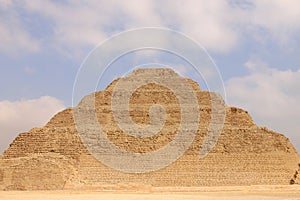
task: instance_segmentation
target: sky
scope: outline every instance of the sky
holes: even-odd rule
[[[150,0],[107,1],[95,0],[84,1],[30,0],[17,1],[9,0],[0,0],[0,143],[0,152],[3,152],[20,132],[25,132],[34,127],[42,127],[54,114],[72,105],[72,92],[77,73],[86,56],[99,44],[114,35],[128,30],[146,27],[155,27],[166,28],[181,32],[203,46],[216,64],[224,83],[227,104],[242,108],[248,111],[259,126],[265,126],[288,137],[300,153],[300,128],[299,124],[300,114],[300,63],[300,0],[218,0],[214,1],[196,0],[192,1],[166,0],[162,1]],[[177,68],[181,75],[189,77],[193,74],[182,66]],[[111,81],[117,77],[117,71],[112,71]]]

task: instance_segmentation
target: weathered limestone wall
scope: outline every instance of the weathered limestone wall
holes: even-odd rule
[[[83,145],[76,129],[73,116],[73,109],[67,109],[57,114],[42,128],[35,128],[26,133],[21,133],[4,153],[0,159],[0,189],[17,189],[21,190],[44,189],[65,189],[86,188],[93,186],[124,184],[137,184],[157,186],[202,186],[272,184],[289,184],[293,176],[297,184],[300,178],[294,177],[295,171],[299,169],[300,159],[295,149],[286,137],[264,128],[257,127],[248,113],[242,109],[226,106],[226,117],[222,133],[214,149],[203,160],[198,155],[209,126],[212,111],[211,94],[207,91],[202,91],[194,81],[186,79],[191,85],[199,103],[199,109],[200,121],[198,131],[192,144],[182,157],[170,165],[157,171],[139,174],[125,173],[111,169],[98,161],[91,155]],[[166,122],[160,132],[150,137],[144,138],[136,138],[125,133],[116,123],[111,110],[111,101],[113,90],[119,79],[113,82],[103,91],[92,94],[84,98],[77,108],[82,108],[81,112],[88,112],[84,106],[90,98],[95,98],[97,120],[111,141],[120,148],[129,152],[140,153],[145,153],[158,150],[173,140],[180,123],[181,115],[180,105],[176,96],[171,90],[158,84],[150,83],[138,88],[131,97],[129,109],[131,117],[134,123],[144,126],[150,124],[149,109],[154,104],[159,104],[163,106],[166,112]],[[174,84],[173,78],[177,75],[172,71],[165,69],[148,69],[150,74],[157,78],[167,77]],[[142,71],[138,70],[132,73],[138,74]]]

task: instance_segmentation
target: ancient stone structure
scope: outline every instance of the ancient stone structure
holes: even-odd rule
[[[0,190],[70,189],[78,189],[101,188],[107,186],[123,186],[135,184],[146,186],[163,187],[185,187],[190,186],[194,187],[203,186],[282,184],[299,183],[299,167],[300,159],[295,149],[285,136],[264,128],[256,126],[248,112],[238,108],[225,106],[226,115],[223,128],[220,137],[212,151],[205,158],[200,158],[199,153],[208,130],[211,119],[212,108],[211,99],[216,94],[201,90],[196,82],[181,78],[190,84],[198,101],[200,120],[195,138],[185,153],[174,162],[163,168],[152,172],[142,173],[127,173],[113,169],[96,160],[83,144],[76,128],[73,112],[89,112],[87,105],[90,99],[95,100],[95,110],[97,119],[102,129],[110,141],[120,148],[128,152],[140,154],[158,150],[173,140],[180,125],[181,113],[180,104],[175,94],[169,88],[153,83],[149,83],[138,88],[132,95],[129,102],[129,110],[132,121],[142,127],[150,124],[149,110],[153,104],[160,104],[165,109],[166,115],[164,126],[158,133],[149,137],[136,137],[126,134],[116,123],[111,107],[113,90],[120,79],[115,80],[104,91],[100,91],[85,97],[76,108],[70,108],[58,113],[42,128],[34,128],[29,131],[18,136],[0,158]],[[171,80],[179,75],[169,69],[140,69],[132,73],[138,73],[148,71],[157,79],[166,77]],[[219,104],[225,104],[220,99]],[[90,131],[88,125],[86,131]]]
[[[290,183],[291,185],[296,184],[300,184],[300,162],[298,165],[299,167],[295,172],[291,180],[290,179]]]

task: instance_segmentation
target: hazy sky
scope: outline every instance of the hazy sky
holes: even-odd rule
[[[225,84],[227,99],[227,104],[237,106],[249,111],[256,123],[261,126],[266,126],[270,129],[284,134],[288,137],[300,152],[300,105],[300,55],[300,0],[225,0],[207,1],[203,0],[187,1],[149,1],[145,0],[119,1],[109,1],[89,0],[85,1],[27,0],[22,1],[0,0],[0,151],[1,153],[19,132],[26,131],[35,126],[43,126],[56,112],[72,105],[72,90],[76,74],[83,60],[96,45],[113,35],[125,30],[144,27],[163,27],[180,31],[203,45],[214,60],[220,71]],[[182,69],[181,74],[185,76],[190,76],[189,71]]]

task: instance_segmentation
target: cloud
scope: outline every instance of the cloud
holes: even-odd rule
[[[190,36],[206,48],[213,51],[221,52],[228,51],[236,46],[239,37],[238,32],[233,29],[236,22],[235,14],[236,14],[235,10],[228,4],[226,0],[214,1],[207,1],[203,0],[197,1],[171,1],[162,1],[165,3],[160,3],[160,11],[162,18],[164,18],[165,25],[170,27],[174,27]]]
[[[10,0],[0,0],[0,6],[4,8],[8,8],[9,7],[12,5],[12,1]]]
[[[26,100],[14,101],[0,101],[0,153],[5,150],[12,141],[19,133],[28,131],[34,127],[40,127],[46,124],[47,121],[55,114],[59,111],[65,108],[64,104],[59,100],[53,97],[48,96],[44,96],[37,99]]]
[[[161,26],[161,18],[154,10],[154,2],[149,0],[143,0],[143,2],[135,0],[128,1],[76,1],[64,3],[58,3],[54,1],[32,1],[28,0],[23,4],[23,8],[28,12],[36,13],[44,17],[49,20],[54,24],[53,29],[53,36],[52,41],[56,46],[60,50],[67,54],[78,54],[78,49],[85,48],[90,48],[95,46],[106,39],[113,34],[129,29],[138,27],[149,26]],[[85,56],[87,52],[83,52]]]
[[[267,0],[241,1],[236,0],[230,0],[233,13],[232,15],[235,16],[235,20],[233,20],[234,29],[240,33],[238,35],[246,40],[250,38],[259,43],[265,45],[271,42],[285,48],[290,48],[292,44],[294,48],[295,41],[300,29],[300,8],[299,10],[300,2],[297,0],[286,0],[288,1],[274,0],[273,1]]]
[[[1,0],[0,3],[0,52],[7,54],[15,55],[21,52],[35,52],[39,50],[39,42],[33,38],[30,34],[22,24],[20,17],[17,13],[14,6],[12,2],[8,0]]]
[[[185,2],[181,1],[155,1],[147,0],[139,1],[135,0],[127,1],[89,1],[77,2],[59,3],[51,1],[40,1],[26,1],[24,8],[30,12],[35,12],[46,17],[54,22],[54,36],[56,41],[61,45],[72,46],[72,47],[89,45],[95,45],[114,33],[129,29],[143,27],[171,27],[184,32],[193,37],[203,44],[208,48],[221,51],[230,49],[236,42],[236,34],[231,28],[230,23],[233,18],[227,13],[231,13],[230,7],[224,0],[215,2],[199,1],[189,1]]]
[[[265,42],[265,40],[271,40],[285,45],[289,44],[298,33],[300,26],[300,12],[298,0],[290,0],[284,1],[276,0],[272,1],[262,0],[249,1],[227,0],[210,1],[200,0],[175,1],[171,0],[160,1],[156,0],[104,1],[99,0],[79,1],[63,1],[37,0],[33,1],[29,0],[13,2],[8,0],[3,1],[2,8],[10,8],[4,10],[10,10],[1,15],[2,21],[0,25],[0,35],[3,39],[1,51],[11,51],[14,43],[18,43],[16,49],[22,49],[37,50],[41,42],[28,32],[30,28],[22,26],[24,20],[21,15],[15,14],[21,11],[38,18],[44,21],[49,30],[47,37],[42,38],[42,45],[47,48],[50,46],[69,56],[82,58],[86,54],[85,50],[92,48],[115,33],[134,28],[154,26],[157,27],[168,27],[182,32],[193,38],[210,51],[219,52],[228,52],[240,45],[242,41],[251,38],[261,42]]]
[[[226,91],[229,104],[241,107],[249,111],[258,125],[262,126],[266,126],[271,129],[284,134],[292,141],[297,148],[300,154],[300,128],[299,124],[300,114],[300,108],[299,104],[300,100],[300,70],[295,71],[289,70],[280,70],[268,67],[265,63],[259,62],[253,62],[249,61],[245,65],[248,69],[250,74],[242,77],[236,77],[231,79],[226,82]]]
[[[255,0],[255,8],[250,14],[252,17],[252,22],[258,26],[269,30],[271,34],[268,34],[267,37],[270,35],[275,39],[279,40],[280,43],[284,44],[289,43],[290,37],[291,36],[300,29],[300,20],[299,22],[300,14],[300,2],[297,0],[285,0],[287,1],[275,0],[271,1],[265,0]]]

